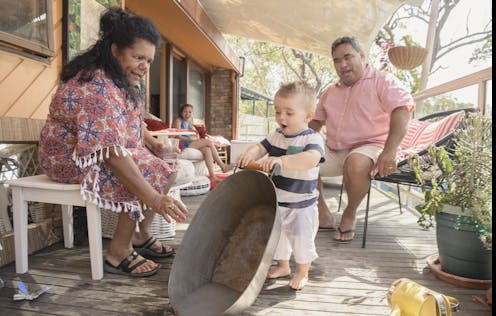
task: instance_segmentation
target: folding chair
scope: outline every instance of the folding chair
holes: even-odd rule
[[[385,177],[376,176],[373,180],[387,182],[396,184],[400,211],[400,215],[402,211],[400,189],[400,185],[418,186],[414,172],[407,161],[409,157],[416,154],[420,156],[427,154],[430,146],[443,147],[449,148],[453,146],[452,138],[456,129],[459,128],[463,118],[470,112],[474,112],[478,110],[471,108],[464,109],[452,110],[434,113],[423,117],[419,119],[414,119],[410,121],[408,130],[400,145],[400,149],[397,155],[397,170],[393,173]],[[370,196],[371,184],[367,193],[367,197],[362,244],[362,248],[365,248],[370,201]],[[342,182],[339,201],[338,210],[340,209],[344,184]]]

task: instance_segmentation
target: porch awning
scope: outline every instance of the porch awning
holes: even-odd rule
[[[146,16],[152,20],[158,28],[165,39],[170,42],[183,53],[193,60],[204,69],[211,70],[215,67],[231,69],[239,73],[241,68],[241,62],[239,57],[229,46],[227,42],[219,31],[209,18],[196,0],[126,0],[125,3],[126,8],[135,13],[141,15]]]
[[[421,5],[419,0],[291,0],[199,0],[208,16],[222,33],[271,42],[324,55],[330,55],[330,46],[333,40],[341,36],[350,35],[355,36],[360,42],[365,52],[369,49],[378,31],[390,16],[401,6],[405,4]]]

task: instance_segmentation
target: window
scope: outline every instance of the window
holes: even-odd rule
[[[189,74],[188,97],[188,102],[194,106],[194,118],[205,120],[205,75],[203,71],[198,67],[192,63],[190,63]]]
[[[48,0],[0,0],[0,45],[29,52],[46,57],[54,56],[53,37],[52,8],[52,1]]]

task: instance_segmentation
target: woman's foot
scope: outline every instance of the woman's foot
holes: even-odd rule
[[[160,265],[150,260],[144,258],[132,250],[128,256],[123,258],[118,258],[107,254],[105,261],[104,267],[107,272],[119,274],[123,274],[131,276],[148,276],[156,273],[160,269]]]
[[[144,256],[148,258],[152,257],[155,258],[159,258],[168,257],[174,254],[175,252],[173,248],[165,245],[159,240],[153,236],[147,239],[147,240],[139,242],[138,240],[133,240],[133,247],[139,254]]]
[[[288,267],[275,266],[270,269],[267,275],[268,280],[269,279],[273,279],[285,277],[289,276],[291,272],[291,270],[288,265]]]

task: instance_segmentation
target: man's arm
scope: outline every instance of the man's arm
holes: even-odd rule
[[[313,119],[313,120],[310,121],[308,125],[309,127],[310,128],[316,131],[316,132],[320,132],[321,129],[324,124],[324,121],[321,121]]]
[[[391,114],[389,131],[385,146],[376,163],[372,169],[371,174],[372,179],[378,172],[381,177],[389,175],[396,169],[396,158],[397,150],[407,130],[411,114],[406,106],[395,108]]]

